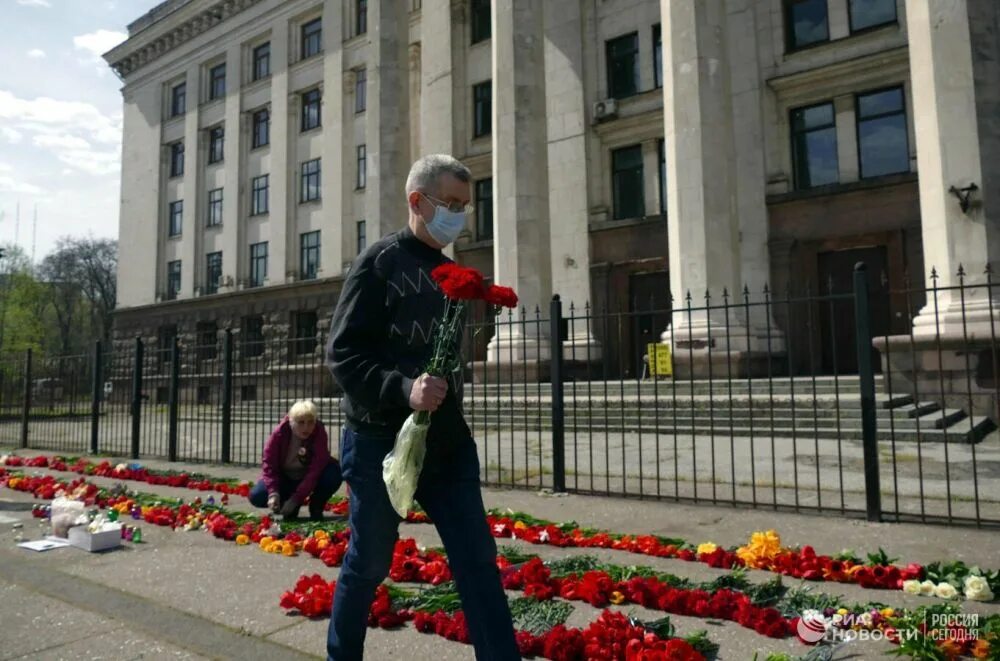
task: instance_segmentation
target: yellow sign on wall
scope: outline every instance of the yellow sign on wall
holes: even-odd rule
[[[647,345],[647,354],[649,362],[650,376],[672,376],[672,362],[670,349],[669,345],[658,343],[652,343]]]

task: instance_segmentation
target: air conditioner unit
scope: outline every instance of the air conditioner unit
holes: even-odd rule
[[[593,104],[593,118],[595,122],[605,121],[613,118],[617,116],[617,104],[615,99],[607,99]]]

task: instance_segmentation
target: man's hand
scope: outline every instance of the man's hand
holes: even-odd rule
[[[409,403],[412,410],[434,412],[444,400],[448,389],[447,379],[431,376],[425,373],[414,381],[409,397]]]
[[[271,493],[268,498],[267,505],[270,510],[275,514],[279,513],[281,506],[281,501],[279,493]]]

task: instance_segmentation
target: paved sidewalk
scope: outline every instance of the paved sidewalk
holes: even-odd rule
[[[0,659],[157,658],[245,658],[290,659],[323,656],[327,622],[286,615],[277,600],[302,573],[318,573],[332,579],[338,573],[306,555],[290,558],[262,553],[256,546],[238,547],[201,532],[175,532],[144,524],[144,543],[106,554],[88,554],[71,547],[38,554],[16,548],[11,524],[2,524],[0,536]],[[862,554],[882,547],[905,562],[959,559],[989,567],[1000,565],[1000,533],[904,524],[875,524],[838,518],[583,496],[547,496],[529,492],[486,489],[483,493],[488,506],[522,510],[540,517],[629,533],[654,533],[728,545],[744,543],[753,530],[775,528],[786,545],[811,544],[821,553],[850,548]],[[374,659],[472,659],[472,648],[407,628],[394,631],[369,630],[368,658]],[[773,641],[732,623],[672,617],[680,634],[707,629],[710,638],[720,645],[720,659],[751,659],[755,652],[781,651],[802,655],[809,649],[792,639]],[[724,573],[701,564],[608,551],[587,551],[610,563],[648,565],[699,581]],[[881,601],[893,606],[915,607],[935,601],[896,592],[865,590],[852,585],[815,584],[814,590],[843,596],[850,601]],[[0,490],[0,514],[20,519],[27,538],[41,537],[41,525],[30,517],[31,496]],[[256,480],[256,469],[146,461],[145,466],[210,473],[214,476]],[[878,658],[889,648],[885,645],[851,643],[838,652],[838,658]],[[400,533],[428,546],[441,545],[432,525],[403,525]],[[129,489],[193,499],[193,491],[128,482]],[[521,545],[522,549],[550,558],[582,554],[583,550]],[[575,612],[567,624],[581,626],[594,619],[598,610],[574,601]],[[964,604],[968,612],[1000,613],[1000,604]],[[662,614],[625,606],[625,610],[652,619]],[[234,496],[230,508],[252,510],[246,500]],[[765,581],[774,575],[751,571],[751,580]],[[108,487],[115,481],[91,477],[92,481]]]

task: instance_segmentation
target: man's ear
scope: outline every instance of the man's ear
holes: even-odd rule
[[[410,208],[413,212],[417,212],[419,207],[420,195],[419,191],[412,191],[408,196],[408,203]]]

